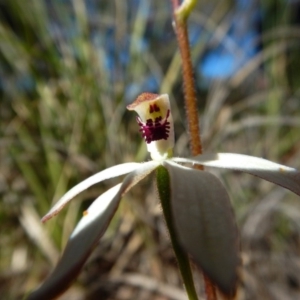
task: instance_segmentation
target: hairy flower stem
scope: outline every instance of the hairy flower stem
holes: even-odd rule
[[[159,166],[156,171],[156,180],[158,192],[167,226],[169,232],[172,245],[174,251],[183,280],[189,300],[198,300],[196,291],[194,285],[189,259],[187,254],[182,248],[179,244],[174,227],[173,218],[171,210],[171,205],[170,200],[171,196],[170,183],[169,175],[167,169],[162,166]]]
[[[185,18],[180,18],[176,13],[175,9],[174,17],[176,28],[177,41],[181,55],[184,93],[186,114],[188,123],[188,127],[190,136],[190,140],[191,154],[194,156],[202,153],[202,145],[200,137],[200,133],[197,103],[193,69],[191,59],[191,55],[188,37],[187,26]]]
[[[185,0],[179,6],[179,0],[170,0],[172,1],[176,33],[178,45],[181,54],[183,79],[184,85],[184,92],[186,115],[188,123],[188,127],[190,138],[190,142],[191,154],[195,156],[201,154],[202,154],[202,146],[200,134],[199,121],[197,105],[197,101],[193,70],[190,47],[188,38],[187,19],[189,14],[197,1]],[[208,277],[204,273],[205,291],[207,300],[217,300],[215,287]],[[204,169],[201,165],[199,169]],[[185,10],[182,10],[183,6]]]

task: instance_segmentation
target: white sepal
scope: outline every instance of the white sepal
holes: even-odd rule
[[[176,162],[185,163],[195,164],[213,167],[224,168],[232,170],[242,171],[248,173],[266,180],[288,189],[295,193],[295,194],[300,195],[300,172],[296,169],[272,162],[265,159],[246,155],[230,153],[218,153],[216,154],[206,154],[197,156],[190,158],[173,158],[172,160]]]
[[[231,204],[226,190],[218,178],[207,172],[184,167],[174,163],[166,161],[163,165],[168,169],[170,177],[171,199],[171,204],[175,228],[181,245],[192,257],[201,268],[222,291],[227,294],[233,293],[236,287],[237,275],[237,269],[240,263],[239,256],[239,245],[238,232]]]
[[[27,300],[49,300],[53,299],[63,292],[71,283],[75,279],[83,265],[105,231],[111,220],[119,204],[121,197],[130,189],[155,169],[158,165],[158,163],[151,161],[146,163],[140,164],[138,168],[126,176],[122,184],[118,184],[97,198],[85,212],[82,218],[71,235],[61,258],[54,270],[42,285],[27,298]]]
[[[42,219],[42,222],[45,222],[54,216],[57,215],[70,200],[83,191],[87,189],[93,185],[105,180],[123,175],[129,173],[138,168],[142,164],[138,163],[129,162],[131,163],[125,163],[114,166],[106,169],[95,174],[81,182],[69,190],[66,194],[61,197],[58,201]]]
[[[26,300],[37,300],[41,299],[45,300],[49,300],[53,299],[62,293],[76,277],[80,271],[83,265],[106,228],[112,217],[119,203],[121,195],[119,194],[121,184],[118,185],[110,189],[95,200],[85,213],[85,214],[75,229],[68,242],[62,256],[54,270],[41,286],[31,294],[29,296]],[[100,209],[97,212],[96,209]]]

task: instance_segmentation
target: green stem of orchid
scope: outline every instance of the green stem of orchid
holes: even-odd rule
[[[196,291],[194,285],[191,268],[188,256],[186,252],[182,248],[179,244],[176,233],[174,227],[174,219],[172,215],[170,199],[171,199],[171,195],[169,174],[166,168],[159,166],[156,170],[156,180],[159,196],[162,206],[163,212],[169,232],[171,241],[178,263],[178,264],[188,296],[189,300],[196,300],[198,299]]]
[[[181,20],[186,20],[191,12],[195,6],[197,2],[197,0],[185,0],[176,11],[175,13],[178,19]]]

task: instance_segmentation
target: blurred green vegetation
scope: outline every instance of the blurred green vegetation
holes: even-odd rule
[[[0,218],[1,224],[0,247],[0,289],[2,299],[17,299],[38,285],[54,265],[70,233],[87,205],[112,182],[99,185],[72,202],[59,216],[45,224],[40,224],[39,220],[59,197],[74,184],[103,168],[128,161],[142,161],[148,159],[145,146],[139,134],[134,115],[126,112],[126,105],[143,85],[149,74],[157,79],[158,87],[155,92],[170,93],[174,111],[177,143],[175,151],[176,155],[188,155],[188,138],[186,133],[180,75],[180,64],[175,37],[171,24],[171,10],[169,1],[100,1],[90,8],[88,0],[61,1],[12,0],[0,2]],[[212,80],[203,88],[201,74],[196,72],[202,136],[206,152],[236,152],[264,157],[300,169],[300,88],[300,25],[295,23],[297,10],[287,1],[265,0],[260,2],[264,11],[261,27],[261,48],[252,59],[231,76],[222,80]],[[146,182],[124,199],[117,215],[76,284],[65,299],[173,299],[167,288],[182,287],[152,183]],[[300,201],[296,196],[250,176],[211,170],[221,177],[228,188],[241,230],[243,267],[239,299],[279,299],[282,294],[291,299],[299,298],[300,274]],[[190,27],[202,29],[200,37],[193,44],[194,63],[199,63],[204,55],[212,33],[223,30],[225,17],[233,6],[233,1],[200,1],[191,18]],[[113,55],[105,50],[108,31],[114,41]],[[149,288],[149,284],[162,283],[163,287]],[[142,46],[146,35],[149,39],[147,47]],[[126,57],[122,58],[124,48],[128,49]]]

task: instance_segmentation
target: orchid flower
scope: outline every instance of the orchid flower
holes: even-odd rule
[[[235,289],[239,264],[239,240],[232,207],[226,189],[216,176],[206,171],[194,169],[195,165],[224,168],[248,173],[274,183],[290,190],[300,196],[300,172],[295,169],[260,158],[239,154],[228,153],[204,154],[189,158],[172,157],[172,152],[174,145],[174,130],[169,98],[167,94],[160,95],[148,93],[143,93],[127,108],[138,112],[137,122],[151,156],[153,160],[143,163],[129,162],[110,167],[84,180],[66,193],[42,219],[43,223],[57,214],[74,197],[91,186],[107,179],[127,174],[121,183],[111,188],[96,199],[86,211],[71,235],[61,258],[51,275],[45,281],[40,287],[28,296],[28,300],[45,299],[53,299],[65,290],[75,278],[83,265],[105,231],[116,211],[123,195],[142,180],[156,170],[157,182],[160,198],[166,197],[170,204],[171,215],[176,236],[181,247],[217,286],[227,295]]]

